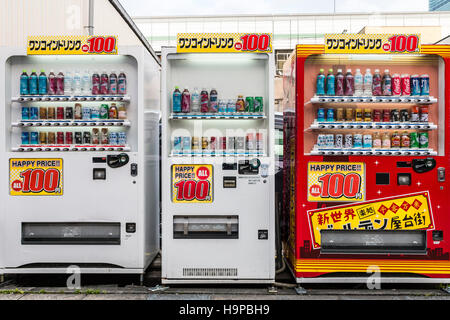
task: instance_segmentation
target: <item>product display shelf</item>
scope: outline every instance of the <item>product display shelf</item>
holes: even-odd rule
[[[433,130],[437,129],[437,125],[430,122],[361,122],[354,121],[350,122],[337,121],[330,122],[332,121],[319,121],[316,119],[307,130],[320,130],[333,129],[331,130],[340,129],[382,129],[408,129]]]
[[[110,126],[114,126],[131,127],[131,122],[126,119],[97,119],[95,120],[21,120],[17,122],[14,122],[10,125],[13,127],[75,127],[104,126],[108,127]]]
[[[83,101],[87,102],[92,101],[117,102],[130,102],[130,96],[122,95],[28,95],[24,95],[22,96],[16,96],[11,99],[12,102],[60,102],[69,101],[67,102],[76,101]]]
[[[17,147],[12,148],[12,152],[30,152],[53,151],[110,151],[129,151],[132,149],[127,145],[91,145],[93,144],[87,145],[70,145],[64,144],[62,145],[21,145]]]
[[[169,119],[177,120],[181,119],[190,120],[197,119],[195,120],[202,119],[266,119],[266,116],[262,113],[234,113],[230,114],[224,113],[212,113],[182,114],[174,113],[170,115]]]
[[[311,98],[310,102],[314,104],[317,103],[325,104],[328,103],[340,103],[344,104],[353,103],[383,103],[416,104],[432,104],[437,102],[437,98],[430,96],[315,96]]]
[[[343,149],[335,148],[319,147],[316,144],[309,155],[364,155],[387,156],[414,156],[437,155],[437,152],[432,149],[426,148],[388,148],[384,149],[374,148],[353,148]]]
[[[172,151],[171,155],[169,156],[174,157],[207,157],[214,156],[218,157],[239,156],[249,156],[247,157],[256,156],[265,156],[265,154],[263,151],[259,152],[258,151],[254,152],[204,152],[206,153],[200,152],[182,152],[184,151],[178,152]]]

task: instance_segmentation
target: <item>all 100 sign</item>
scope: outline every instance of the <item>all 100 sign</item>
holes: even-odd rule
[[[177,164],[172,166],[172,201],[178,203],[211,203],[213,200],[213,169],[212,165],[185,165]]]

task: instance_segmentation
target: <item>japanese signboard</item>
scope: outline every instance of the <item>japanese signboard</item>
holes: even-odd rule
[[[63,160],[58,158],[11,158],[9,163],[10,171],[10,196],[56,196],[63,195]]]
[[[213,202],[213,166],[208,164],[197,165],[175,164],[172,167],[172,201],[176,203],[209,203]]]
[[[325,34],[325,53],[344,54],[359,54],[363,53],[376,54],[420,53],[420,36],[416,34]]]
[[[353,202],[365,200],[365,164],[361,162],[308,162],[308,201],[313,202]]]
[[[118,54],[117,45],[117,36],[29,36],[27,43],[27,55],[75,55],[98,54]]]
[[[325,229],[346,230],[350,229],[365,230],[402,230],[433,229],[434,225],[428,191],[418,193],[410,194],[364,202],[356,204],[338,206],[308,211],[309,222],[314,245],[314,249],[320,247],[320,231]]]
[[[252,34],[244,33],[182,33],[177,35],[177,53],[198,53],[202,52],[219,53],[231,53],[254,52],[272,52],[272,35],[270,34],[250,33]]]

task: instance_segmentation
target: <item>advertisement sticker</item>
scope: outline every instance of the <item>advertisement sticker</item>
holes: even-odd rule
[[[69,35],[67,36],[29,36],[27,40],[27,55],[78,55],[101,54],[118,55],[117,44],[117,36],[79,36]]]
[[[172,201],[176,203],[213,203],[213,166],[208,164],[202,164],[200,165],[196,164],[192,165],[182,164],[174,164],[172,167]]]

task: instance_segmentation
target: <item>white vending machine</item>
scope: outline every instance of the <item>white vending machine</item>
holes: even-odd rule
[[[27,48],[2,48],[0,52],[0,82],[2,107],[0,112],[1,148],[0,168],[1,172],[0,262],[4,273],[66,273],[75,266],[82,273],[119,273],[142,274],[159,251],[159,144],[160,64],[145,48],[138,46],[118,46],[117,54],[61,55],[27,55]]]
[[[275,276],[274,185],[274,109],[273,88],[275,63],[272,53],[179,53],[175,47],[162,48],[162,93],[161,97],[162,119],[162,283],[273,283]]]

